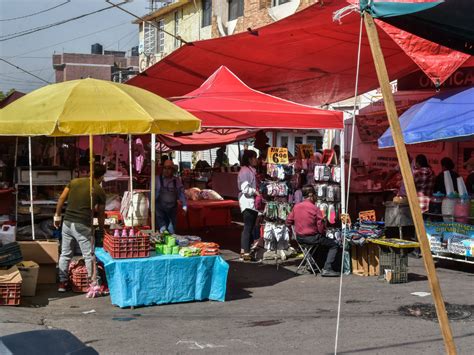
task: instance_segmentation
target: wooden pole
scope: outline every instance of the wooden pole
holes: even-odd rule
[[[378,78],[381,89],[399,163],[404,183],[407,191],[407,195],[411,212],[413,218],[418,239],[423,256],[423,259],[435,305],[439,322],[445,345],[445,348],[448,354],[456,354],[456,348],[454,343],[451,329],[438,279],[434,265],[429,243],[427,237],[421,210],[417,196],[414,180],[410,167],[406,147],[404,142],[396,108],[393,97],[389,80],[388,74],[380,44],[378,35],[374,20],[370,14],[364,12],[364,17],[365,25],[373,57]]]

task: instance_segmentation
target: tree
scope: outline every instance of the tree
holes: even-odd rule
[[[1,101],[13,92],[16,90],[13,88],[11,89],[6,93],[5,93],[2,91],[0,91],[0,101]]]

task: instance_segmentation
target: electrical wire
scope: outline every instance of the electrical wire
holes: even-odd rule
[[[54,47],[61,44],[68,43],[72,42],[72,41],[84,38],[102,32],[121,26],[122,26],[129,23],[129,21],[126,21],[119,24],[96,31],[90,33],[85,35],[80,36],[50,45],[36,49],[31,50],[27,52],[24,52],[14,56],[8,57],[3,57],[6,58],[22,58],[23,55],[34,53],[42,50]],[[23,57],[24,58],[29,58],[27,57]],[[47,57],[50,58],[52,57]]]
[[[117,5],[112,5],[104,8],[87,13],[54,23],[26,30],[14,33],[1,36],[0,42],[2,42],[34,33],[54,27],[73,21],[92,15],[105,11],[112,8]],[[124,2],[119,4],[120,5],[126,2]]]
[[[22,19],[30,17],[47,12],[62,6],[65,5],[71,1],[72,0],[68,0],[64,2],[50,8],[48,8],[44,10],[30,14],[18,17],[6,19],[0,19],[0,22],[14,21],[15,20]]]
[[[50,84],[52,83],[48,81],[26,70],[4,59],[0,57],[0,61],[2,61],[9,65],[14,67],[38,79],[48,84]]]

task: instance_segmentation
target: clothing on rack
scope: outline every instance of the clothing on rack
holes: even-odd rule
[[[264,215],[267,220],[272,221],[282,221],[282,222],[286,221],[286,220],[292,209],[291,205],[288,203],[282,203],[274,201],[269,201],[266,205],[264,211]]]
[[[289,244],[289,232],[288,227],[284,224],[278,223],[266,222],[264,227],[263,236],[265,242],[264,245],[265,249],[270,250],[284,250],[288,248]]]
[[[271,197],[275,197],[280,196],[280,197],[287,196],[289,191],[288,188],[287,184],[283,182],[266,182],[266,194]]]

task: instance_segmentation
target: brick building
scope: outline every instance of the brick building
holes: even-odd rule
[[[118,82],[126,81],[130,77],[134,75],[138,72],[138,56],[125,57],[126,52],[110,51],[105,51],[104,54],[87,54],[71,53],[53,54],[53,67],[55,71],[56,82],[60,82],[79,79],[87,77],[104,80],[110,80]]]

